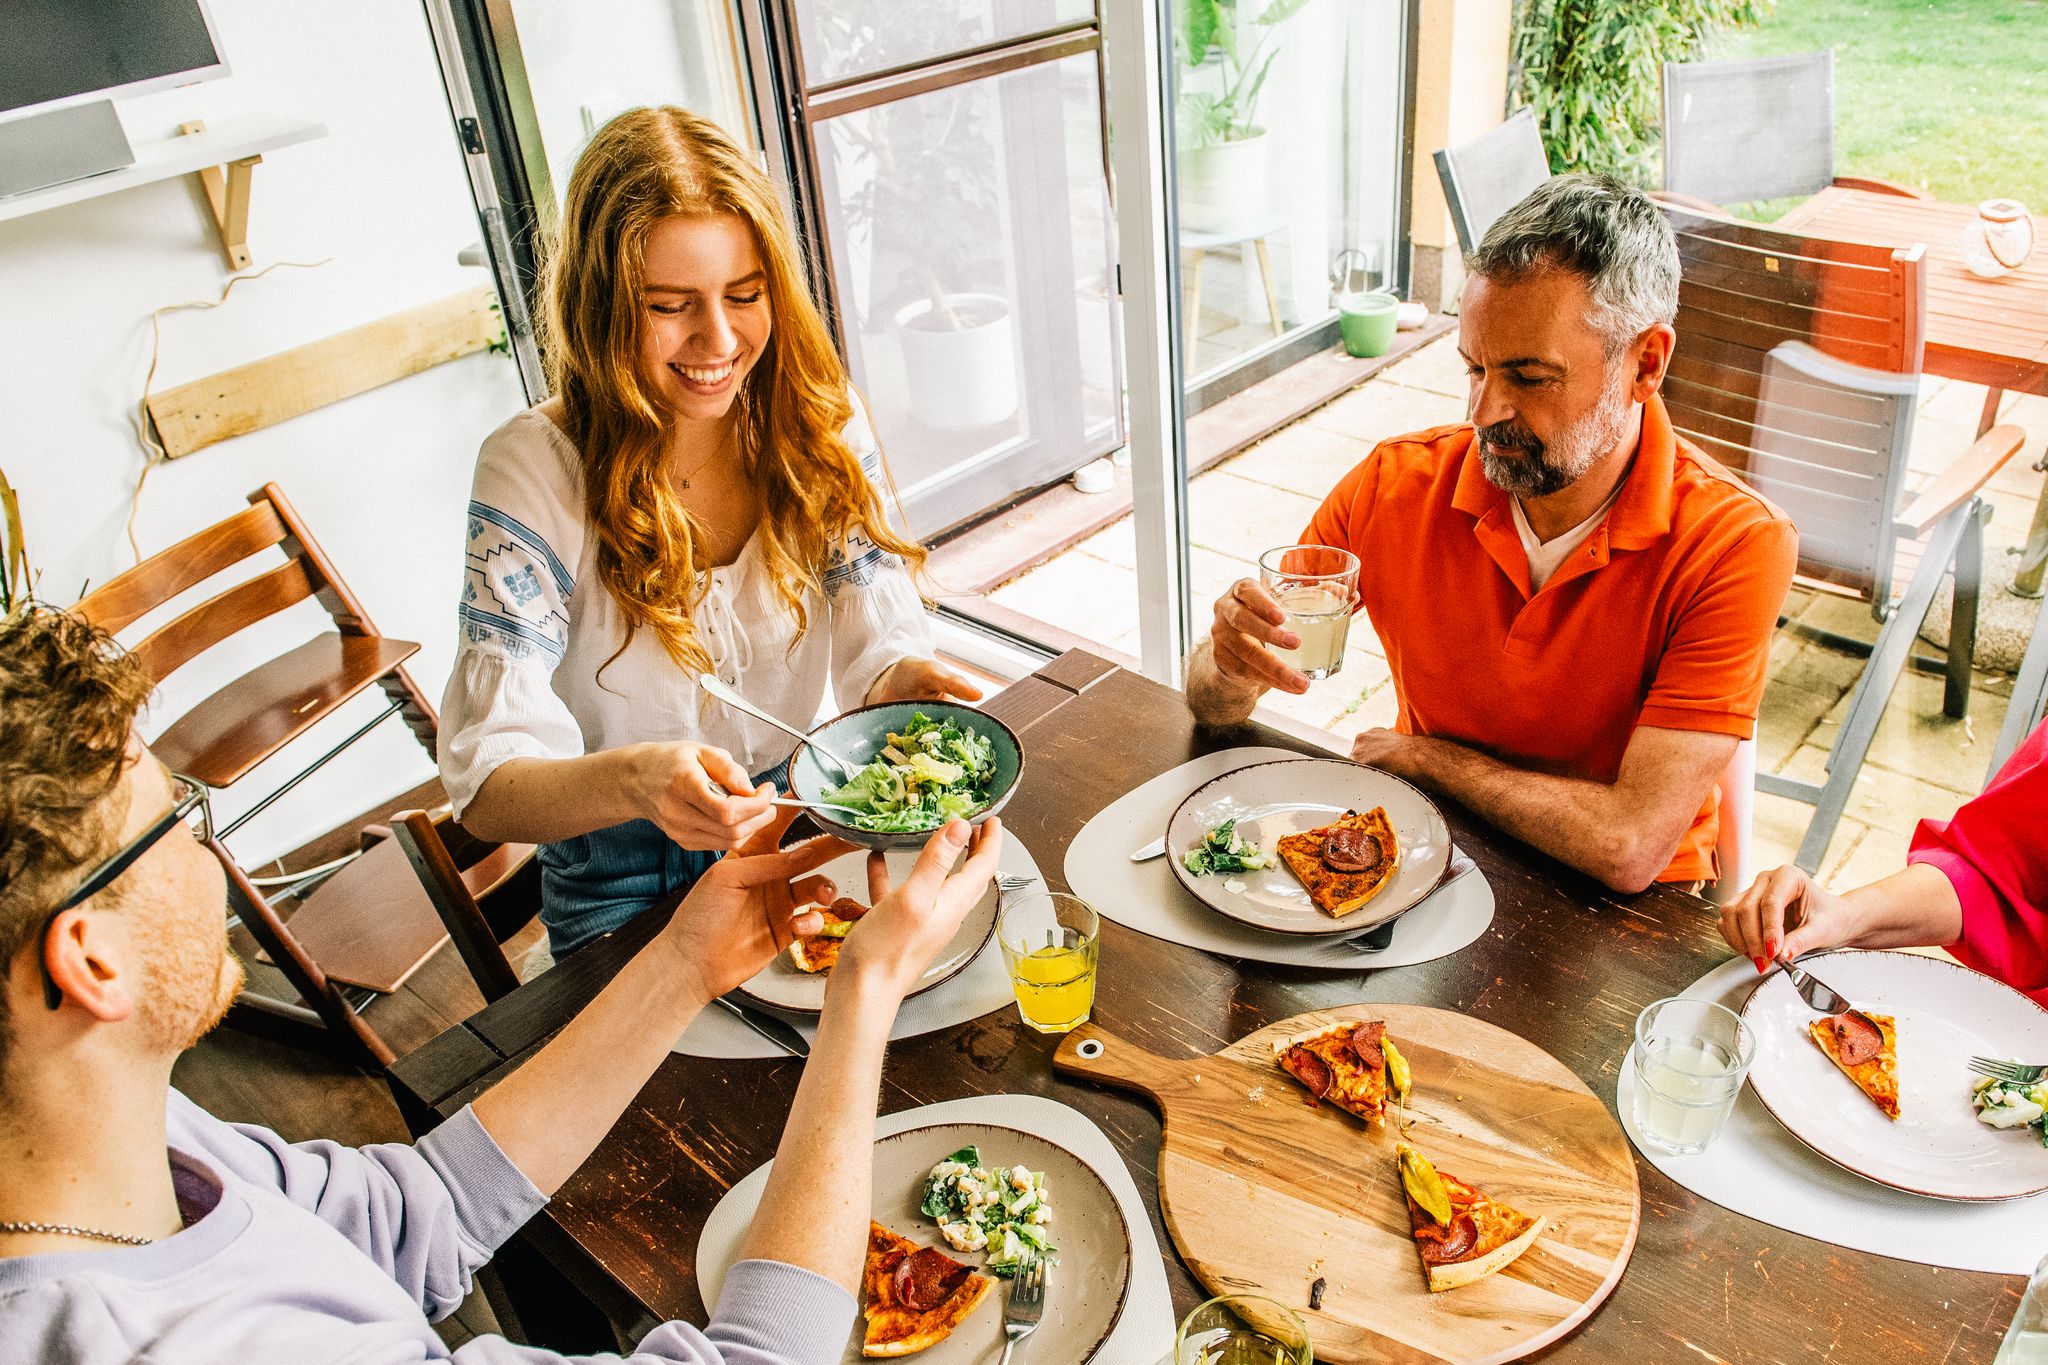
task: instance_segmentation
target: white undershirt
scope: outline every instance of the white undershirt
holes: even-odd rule
[[[1626,481],[1625,477],[1600,507],[1587,519],[1549,541],[1539,540],[1526,517],[1520,497],[1511,498],[1514,526],[1527,556],[1532,596],[1541,590],[1559,567],[1588,538],[1610,510]]]

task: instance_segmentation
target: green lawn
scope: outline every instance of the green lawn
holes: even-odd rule
[[[2038,213],[2048,211],[2048,0],[1777,0],[1774,15],[1756,30],[1724,35],[1703,55],[1708,58],[1752,57],[1834,48],[1836,72],[1836,172],[1882,177],[1925,189],[1944,201],[1971,203],[1998,196],[2018,198]]]

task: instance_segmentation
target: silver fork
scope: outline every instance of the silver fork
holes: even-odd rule
[[[1036,878],[1014,874],[999,874],[995,880],[1000,894],[1007,894],[1021,890],[1033,884]]]
[[[1014,1278],[1004,1312],[1005,1350],[998,1365],[1008,1365],[1019,1343],[1032,1334],[1040,1324],[1044,1303],[1044,1261],[1036,1258]]]
[[[2038,1081],[2048,1073],[2048,1066],[2026,1064],[1983,1057],[1972,1057],[1968,1063],[1968,1069],[1975,1074],[1996,1080],[2025,1085]]]

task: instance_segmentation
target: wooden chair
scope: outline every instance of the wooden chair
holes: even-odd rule
[[[540,905],[540,866],[531,844],[489,843],[465,831],[445,808],[433,814],[417,810],[399,813],[392,821],[393,834],[488,1004],[517,989],[521,980],[502,946],[537,916]]]
[[[1497,218],[1550,177],[1550,169],[1533,112],[1525,107],[1510,115],[1499,127],[1456,147],[1440,149],[1434,153],[1435,164],[1462,251],[1471,253]]]
[[[374,687],[388,700],[381,713],[220,830],[214,848],[228,876],[230,907],[302,999],[302,1004],[246,993],[238,1004],[301,1036],[317,1038],[378,1067],[389,1063],[393,1055],[224,846],[233,832],[393,713],[401,717],[431,758],[436,747],[438,720],[435,709],[404,666],[420,646],[382,635],[274,482],[249,495],[250,508],[181,541],[106,583],[76,605],[77,612],[110,631],[119,632],[200,583],[244,561],[276,549],[285,562],[220,592],[159,626],[131,649],[160,683],[197,656],[255,624],[313,597],[324,607],[336,627],[245,673],[197,703],[154,740],[151,750],[171,768],[215,788],[229,788],[350,700]],[[373,897],[363,910],[372,916],[380,910]]]
[[[1663,68],[1663,199],[1683,207],[1711,211],[1723,205],[1811,195],[1832,184],[1917,198],[1932,197],[1919,190],[1879,179],[1837,176],[1834,167],[1834,83],[1832,49],[1817,52],[1737,61],[1666,63]]]
[[[1983,487],[2024,443],[2024,432],[2010,425],[1991,429],[1910,501],[1904,488],[1922,351],[1923,246],[1901,250],[1809,237],[1669,206],[1682,264],[1676,350],[1662,391],[1676,429],[1787,512],[1800,533],[1799,575],[1808,585],[1866,602],[1880,627],[1873,645],[1827,635],[1824,642],[1868,655],[1819,785],[1762,773],[1757,788],[1817,806],[1795,860],[1810,873],[1818,868],[1886,706],[1945,572],[1955,569],[1954,621],[1946,664],[1945,714],[1966,715],[1982,561]],[[1911,573],[1895,601],[1896,578]]]

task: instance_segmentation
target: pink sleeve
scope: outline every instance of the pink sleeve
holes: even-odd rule
[[[1962,909],[1962,936],[1949,950],[1967,965],[2001,979],[2048,1005],[2048,721],[2024,741],[1988,787],[1947,821],[1922,820],[1913,836],[1908,862],[1932,865],[1952,881]]]

